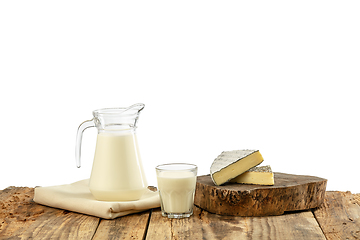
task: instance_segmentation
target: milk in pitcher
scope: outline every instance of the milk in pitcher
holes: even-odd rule
[[[97,200],[110,201],[119,201],[138,200],[147,188],[147,184],[142,164],[140,157],[137,139],[135,132],[131,130],[127,131],[106,131],[98,133],[95,153],[89,187],[92,194]]]

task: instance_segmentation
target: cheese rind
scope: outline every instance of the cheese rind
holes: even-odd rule
[[[230,181],[230,182],[235,183],[249,184],[266,185],[274,185],[274,178],[273,173],[270,166],[268,164],[267,166],[255,167],[252,168],[240,175],[231,180]]]
[[[235,150],[233,151],[224,151],[215,159],[210,168],[210,174],[213,181],[215,185],[221,185],[236,177],[241,174],[245,172],[251,168],[258,165],[263,162],[263,158],[259,151],[260,150]]]

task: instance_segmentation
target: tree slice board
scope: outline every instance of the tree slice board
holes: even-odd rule
[[[255,185],[232,183],[227,183],[220,186],[216,186],[209,175],[198,176],[197,179],[194,203],[197,206],[209,212],[221,215],[244,216],[262,216],[281,215],[286,211],[290,211],[305,210],[318,207],[324,202],[327,180],[322,178],[311,176],[287,174],[274,172],[274,186]]]

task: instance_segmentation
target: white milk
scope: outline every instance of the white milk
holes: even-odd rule
[[[162,203],[163,210],[167,213],[187,213],[192,211],[193,205],[195,188],[196,180],[196,176],[194,173],[187,171],[165,171],[159,173],[157,177],[158,185],[159,190]]]
[[[90,181],[90,191],[97,200],[112,201],[125,201],[138,200],[142,195],[147,187],[146,179],[140,157],[137,140],[135,133],[131,131],[117,132],[114,133],[110,132],[102,132],[97,135],[97,140],[95,154]]]

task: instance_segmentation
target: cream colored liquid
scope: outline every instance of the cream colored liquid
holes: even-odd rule
[[[97,200],[112,201],[130,201],[139,199],[147,188],[147,183],[140,157],[137,140],[135,133],[127,130],[125,133],[114,133],[108,132],[98,133],[95,154],[90,181],[90,191]]]
[[[163,210],[168,213],[187,213],[192,211],[194,198],[196,180],[196,176],[194,173],[186,171],[169,171],[167,172],[160,172],[157,177],[158,185],[159,190],[162,203]]]

